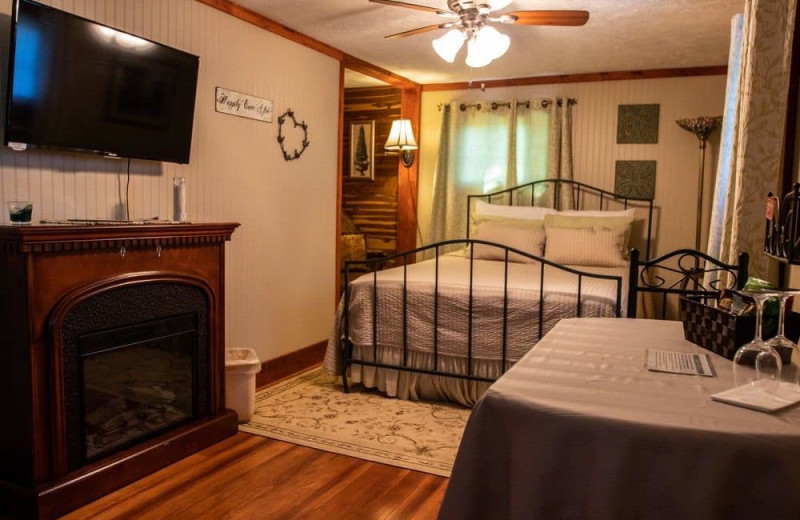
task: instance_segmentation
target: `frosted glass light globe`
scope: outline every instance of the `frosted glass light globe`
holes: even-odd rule
[[[477,38],[470,39],[467,43],[468,55],[467,53],[466,63],[469,67],[478,68],[488,65],[493,59],[487,47],[481,44],[480,40]]]
[[[462,46],[466,37],[462,31],[457,29],[452,29],[442,36],[432,41],[432,45],[436,53],[444,60],[450,63],[453,63],[456,55]]]
[[[499,32],[493,27],[487,25],[481,28],[477,37],[479,45],[483,46],[486,50],[484,52],[488,53],[492,59],[496,59],[502,56],[508,49],[510,45],[510,38],[506,35]]]

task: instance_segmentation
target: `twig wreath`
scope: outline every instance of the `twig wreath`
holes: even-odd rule
[[[290,108],[278,118],[279,128],[279,134],[277,138],[281,148],[285,161],[291,161],[299,158],[305,150],[310,144],[308,140],[308,125],[303,121],[298,123],[292,110]],[[294,149],[293,153],[287,152],[284,145],[286,137],[283,134],[283,126],[288,116],[291,120],[294,128],[300,127],[303,130],[302,149]]]

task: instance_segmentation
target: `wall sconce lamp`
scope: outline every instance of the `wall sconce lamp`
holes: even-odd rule
[[[383,148],[388,152],[400,152],[404,166],[409,167],[414,163],[414,154],[413,150],[417,150],[418,146],[413,133],[410,120],[406,119],[393,120],[389,136]]]

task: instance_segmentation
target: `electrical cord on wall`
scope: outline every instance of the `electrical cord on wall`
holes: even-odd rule
[[[127,175],[125,197],[126,220],[130,222],[129,192],[131,173],[130,174],[131,168],[131,158],[128,158],[127,167]]]
[[[410,176],[409,167],[406,167],[407,182],[409,186],[409,191],[411,196],[412,206],[414,211],[416,227],[420,242],[417,247],[424,245],[424,241],[419,224],[419,216],[417,206],[416,198],[414,192],[411,188],[411,183]]]

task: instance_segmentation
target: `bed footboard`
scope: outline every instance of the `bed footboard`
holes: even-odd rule
[[[348,391],[348,370],[354,366],[370,367],[489,383],[495,381],[537,342],[561,318],[588,316],[622,316],[624,275],[576,269],[496,243],[472,239],[439,242],[379,260],[398,266],[384,271],[375,270],[346,285],[338,325],[338,333],[344,391]],[[345,275],[356,266],[372,268],[375,260],[346,262]],[[484,252],[490,247],[496,260],[483,260],[476,257],[476,245]],[[433,259],[414,264],[416,257],[431,254]],[[447,253],[459,247],[458,253]]]

